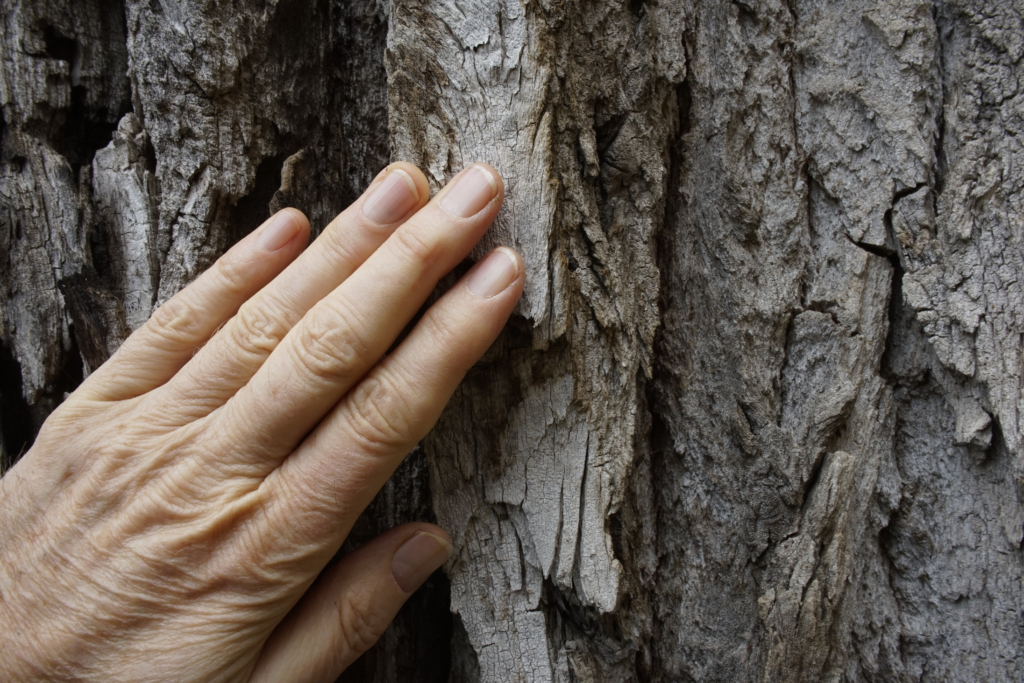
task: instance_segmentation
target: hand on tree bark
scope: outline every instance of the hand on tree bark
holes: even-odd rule
[[[283,210],[232,249],[194,283],[166,303],[48,419],[31,451],[0,481],[0,632],[0,680],[330,681],[377,640],[406,599],[452,553],[448,535],[430,524],[410,524],[391,530],[322,573],[359,514],[409,450],[428,432],[464,374],[496,338],[523,290],[523,265],[516,253],[503,247],[490,254],[426,312],[396,349],[383,358],[438,281],[464,258],[491,224],[503,200],[502,180],[488,165],[471,165],[430,202],[427,180],[414,166],[398,162],[381,173],[363,196],[337,218],[307,250],[308,222],[299,211]]]

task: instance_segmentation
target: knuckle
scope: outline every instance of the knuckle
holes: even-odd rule
[[[355,253],[345,227],[332,222],[323,232],[314,244],[322,250],[326,261],[333,264],[339,263],[349,265],[357,263],[363,259],[366,255]]]
[[[297,547],[304,545],[319,547],[323,539],[338,529],[339,519],[338,511],[344,506],[337,479],[328,471],[300,477],[280,477],[275,484],[276,503],[271,509],[275,516],[271,528],[288,530],[288,538]],[[296,512],[297,501],[302,501],[300,511]]]
[[[264,564],[265,558],[273,556],[275,544],[270,525],[248,523],[243,526],[238,536],[238,545],[246,561],[242,563],[253,573],[257,575],[264,574],[261,578],[272,578],[264,575],[273,569]]]
[[[439,247],[436,243],[425,240],[416,230],[405,228],[395,233],[395,247],[404,259],[423,267],[429,266],[438,259]]]
[[[292,347],[297,364],[310,375],[321,379],[336,380],[349,378],[370,363],[369,349],[356,329],[357,322],[347,315],[339,315],[332,308],[321,306],[315,309],[299,329]]]
[[[454,320],[449,316],[438,313],[436,308],[431,308],[424,315],[422,321],[425,325],[430,339],[434,340],[437,349],[442,350],[445,359],[459,354],[459,350],[466,346],[466,336],[458,320]]]
[[[252,264],[236,257],[230,253],[215,262],[212,270],[218,282],[218,288],[222,293],[234,296],[239,296],[248,292],[248,285],[251,278]]]
[[[340,596],[337,603],[340,646],[351,654],[362,654],[376,643],[391,621],[391,615],[375,605],[375,601],[350,589]]]
[[[353,392],[349,400],[351,432],[364,450],[370,453],[387,454],[404,447],[413,439],[415,416],[412,408],[405,397],[406,393],[387,380],[377,377],[365,379]]]
[[[232,345],[247,355],[257,357],[266,357],[274,350],[287,333],[287,329],[276,315],[264,305],[257,305],[251,301],[241,307],[229,329]]]
[[[193,341],[198,330],[200,317],[195,315],[192,307],[178,297],[174,297],[157,308],[147,322],[148,329],[168,342],[179,343]]]

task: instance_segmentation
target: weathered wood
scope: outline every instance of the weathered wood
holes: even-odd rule
[[[1024,320],[1020,58],[1024,51],[1023,4],[996,0],[677,2],[652,0],[429,0],[203,3],[190,0],[42,0],[3,7],[0,274],[2,443],[5,463],[16,457],[51,408],[161,302],[278,206],[299,206],[319,230],[391,157],[418,162],[436,189],[470,160],[488,160],[506,177],[507,205],[475,256],[498,243],[521,251],[528,271],[527,292],[508,329],[460,388],[440,423],[365,514],[347,547],[407,519],[436,519],[456,540],[454,560],[344,680],[701,681],[1019,680],[1023,675],[1024,553]]]

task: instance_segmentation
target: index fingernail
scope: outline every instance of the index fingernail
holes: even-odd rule
[[[282,210],[274,215],[260,233],[258,237],[258,244],[265,250],[271,252],[276,251],[292,240],[300,230],[297,222],[288,210]]]
[[[409,174],[398,168],[392,168],[386,175],[363,204],[362,211],[369,220],[380,225],[388,225],[396,222],[406,215],[416,204],[419,198],[416,186]]]

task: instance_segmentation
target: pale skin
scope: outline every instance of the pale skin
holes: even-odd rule
[[[453,552],[449,535],[423,522],[394,528],[323,571],[357,518],[411,448],[426,435],[465,373],[495,340],[522,293],[524,265],[514,251],[501,247],[485,257],[425,313],[405,339],[391,347],[441,278],[464,259],[494,219],[505,196],[499,173],[483,163],[466,168],[432,199],[425,176],[411,164],[396,163],[384,170],[356,202],[336,218],[308,248],[309,222],[293,208],[277,213],[165,305],[48,418],[32,448],[0,482],[0,681],[332,681],[379,637],[406,600]]]

